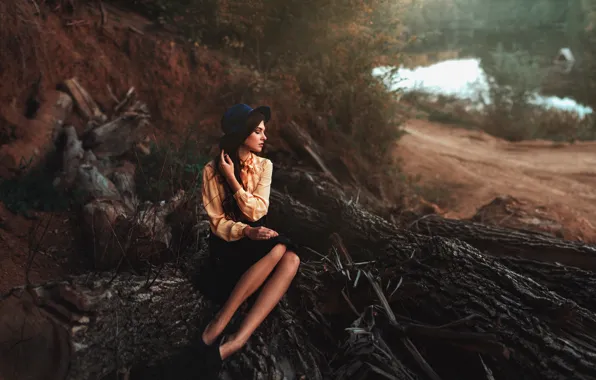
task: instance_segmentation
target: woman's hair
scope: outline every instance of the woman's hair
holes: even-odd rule
[[[227,135],[221,138],[219,146],[220,150],[214,159],[214,171],[223,185],[225,193],[222,202],[223,209],[226,216],[231,219],[237,221],[242,213],[238,206],[237,202],[233,195],[231,188],[220,171],[221,149],[229,156],[234,165],[234,176],[244,189],[244,184],[240,177],[241,167],[240,159],[238,153],[239,149],[247,138],[251,135],[264,119],[264,116],[258,112],[253,112],[247,119],[246,123],[242,131],[234,135]]]

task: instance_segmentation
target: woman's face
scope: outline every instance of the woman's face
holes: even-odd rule
[[[255,129],[247,138],[244,142],[244,145],[252,152],[258,153],[262,151],[264,144],[267,139],[265,132],[265,127],[264,122],[261,122]]]

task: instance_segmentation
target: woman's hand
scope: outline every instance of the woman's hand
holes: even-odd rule
[[[226,178],[227,179],[235,178],[234,169],[234,164],[230,157],[225,153],[223,149],[222,148],[220,155],[220,169],[222,173]]]
[[[247,226],[243,231],[245,236],[252,240],[267,240],[280,235],[277,232],[271,229],[264,227],[253,227]]]

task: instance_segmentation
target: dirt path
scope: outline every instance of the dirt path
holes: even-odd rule
[[[475,214],[476,210],[500,195],[509,195],[521,200],[528,201],[537,206],[544,206],[551,212],[559,215],[561,223],[581,223],[596,233],[596,142],[586,142],[572,144],[543,141],[512,143],[493,137],[482,132],[466,130],[420,120],[409,120],[405,128],[408,133],[400,140],[396,153],[403,161],[403,169],[411,176],[419,175],[422,183],[446,185],[451,189],[454,200],[445,217],[468,218]]]

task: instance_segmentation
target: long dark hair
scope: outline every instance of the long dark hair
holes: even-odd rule
[[[223,186],[225,194],[222,203],[225,215],[231,219],[237,221],[242,214],[239,208],[236,200],[233,196],[231,186],[228,184],[220,170],[221,152],[222,148],[226,154],[228,154],[234,165],[234,173],[235,177],[242,187],[246,190],[245,186],[240,176],[242,168],[238,152],[244,142],[264,120],[264,116],[258,112],[253,112],[247,119],[243,130],[233,135],[226,135],[221,138],[219,145],[220,150],[216,155],[214,159],[214,166],[215,172]]]

